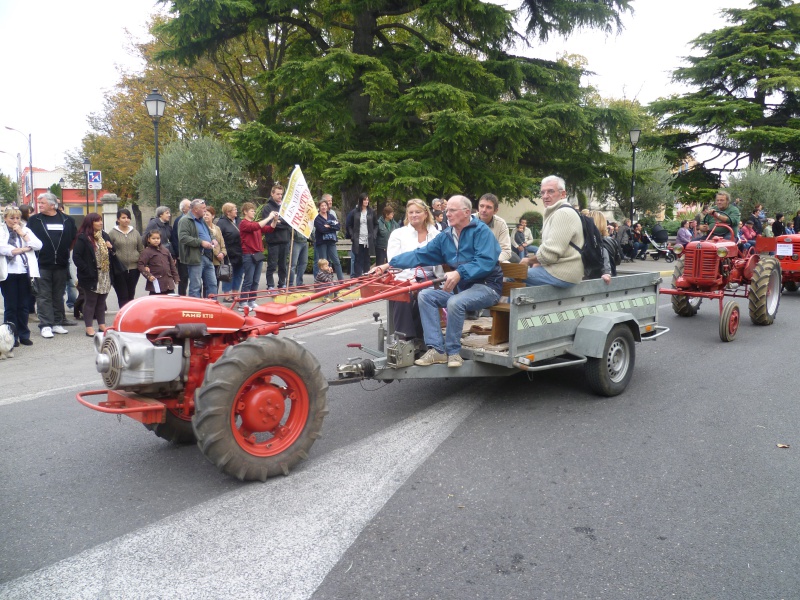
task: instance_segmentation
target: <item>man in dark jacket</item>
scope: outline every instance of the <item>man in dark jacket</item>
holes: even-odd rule
[[[449,226],[422,248],[395,256],[389,261],[390,266],[404,269],[418,266],[449,265],[453,270],[446,273],[446,279],[441,289],[427,288],[419,292],[418,301],[425,342],[429,350],[415,364],[425,366],[441,363],[453,367],[460,367],[463,363],[460,353],[462,332],[466,311],[477,311],[492,306],[498,302],[502,288],[503,276],[498,260],[501,251],[500,246],[491,230],[480,219],[471,217],[472,205],[470,200],[464,196],[457,195],[450,198],[447,203]],[[442,336],[439,309],[447,307],[446,335]]]
[[[180,243],[178,237],[178,225],[180,220],[189,212],[191,201],[185,197],[179,204],[180,213],[176,218],[172,226],[173,230],[170,240],[171,252],[175,260],[180,279],[178,286],[178,293],[186,296],[189,277],[188,274],[188,266],[181,262],[180,257]]]
[[[265,234],[264,237],[268,250],[266,279],[268,289],[275,289],[274,275],[277,269],[278,275],[278,288],[285,287],[287,282],[289,255],[288,255],[292,232],[291,226],[279,217],[274,224],[274,231]],[[265,219],[273,212],[279,212],[281,207],[284,189],[281,185],[277,184],[272,187],[270,199],[262,209],[261,220]]]
[[[76,325],[76,322],[67,321],[64,300],[64,296],[69,276],[70,251],[77,234],[77,228],[73,220],[58,209],[58,199],[54,194],[47,192],[39,195],[37,199],[38,213],[30,217],[27,226],[42,242],[42,249],[37,253],[40,272],[37,296],[37,311],[41,335],[45,338],[52,338],[54,333],[63,334],[69,333],[63,326]]]

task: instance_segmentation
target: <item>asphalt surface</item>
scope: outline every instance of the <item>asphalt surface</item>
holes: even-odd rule
[[[590,395],[579,367],[506,378],[428,380],[331,386],[323,436],[290,476],[244,485],[219,473],[194,446],[177,447],[160,440],[137,423],[84,409],[74,399],[74,390],[99,386],[89,338],[72,334],[40,341],[0,364],[4,392],[0,393],[0,503],[0,598],[750,598],[800,598],[799,522],[795,499],[799,483],[795,330],[800,320],[800,294],[785,294],[774,326],[758,327],[744,316],[736,341],[724,345],[717,336],[718,308],[705,302],[696,318],[673,316],[668,297],[661,297],[660,323],[672,329],[659,340],[638,345],[634,378],[624,394],[610,399]],[[360,353],[347,342],[374,343],[373,305],[345,312],[322,323],[286,332],[311,350],[331,379],[337,362]],[[671,266],[646,260],[625,268],[671,272]]]

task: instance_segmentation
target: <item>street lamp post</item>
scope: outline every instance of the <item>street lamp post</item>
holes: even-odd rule
[[[32,153],[32,145],[31,134],[28,134],[27,138],[29,149],[29,167],[30,189],[31,198],[30,205],[34,205],[34,201],[33,194],[34,190],[33,185],[33,176]],[[25,138],[25,134],[19,130],[8,126],[4,126],[8,130],[17,132]]]
[[[157,89],[153,89],[149,95],[145,98],[145,103],[148,113],[152,120],[154,125],[155,139],[155,151],[156,205],[157,207],[161,205],[160,200],[160,183],[159,160],[158,129],[158,124],[160,119],[164,113],[166,102],[164,98]]]
[[[86,206],[86,214],[89,214],[88,177],[88,173],[91,169],[91,164],[88,158],[84,158],[83,163],[82,162],[85,175],[85,188],[86,198],[85,202]]]
[[[630,140],[632,147],[632,166],[631,189],[631,194],[630,217],[631,223],[633,223],[634,211],[635,176],[635,154],[641,131],[640,129],[631,129],[629,133]]]

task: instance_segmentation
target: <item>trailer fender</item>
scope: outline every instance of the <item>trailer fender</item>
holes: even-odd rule
[[[583,318],[577,328],[573,345],[573,353],[589,357],[599,358],[603,356],[605,345],[608,335],[614,326],[621,323],[628,325],[636,342],[641,342],[641,334],[637,320],[630,313],[614,312],[609,312],[593,315],[589,315]]]

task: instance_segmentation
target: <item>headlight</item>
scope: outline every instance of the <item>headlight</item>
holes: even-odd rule
[[[717,253],[718,257],[723,258],[727,257],[728,255],[728,249],[725,247],[718,247],[717,249]]]
[[[684,246],[682,244],[678,244],[674,246],[673,251],[676,255],[680,255],[684,250]]]

